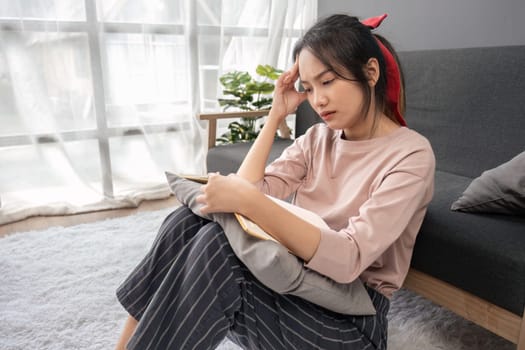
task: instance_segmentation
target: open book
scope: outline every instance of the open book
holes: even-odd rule
[[[204,184],[206,184],[208,180],[208,176],[206,175],[193,175],[177,174],[177,176],[199,183]]]
[[[328,229],[329,228],[325,221],[317,214],[311,211],[297,206],[287,202],[267,195],[267,197],[274,201],[276,203],[297,216],[317,227],[322,228]],[[272,240],[278,242],[276,239],[266,232],[259,226],[249,219],[235,212],[235,216],[239,223],[245,232],[260,239],[267,240]]]

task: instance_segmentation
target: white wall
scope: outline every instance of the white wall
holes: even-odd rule
[[[371,17],[387,12],[389,16],[384,22],[378,32],[388,38],[399,51],[408,50],[515,45],[525,45],[525,0],[519,0],[347,0],[319,0],[318,9],[319,17],[339,12],[355,15],[361,18]]]

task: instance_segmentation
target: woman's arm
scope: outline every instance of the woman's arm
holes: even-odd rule
[[[277,81],[274,93],[272,106],[264,126],[242,163],[237,173],[241,177],[252,183],[259,181],[264,175],[264,171],[269,154],[274,141],[274,137],[281,123],[288,115],[296,110],[299,104],[306,99],[305,94],[297,91],[295,87],[295,83],[299,76],[297,61],[290,70],[282,74]]]
[[[255,183],[261,179],[264,175],[264,171],[274,140],[274,136],[277,131],[280,121],[284,119],[285,116],[279,115],[272,109],[271,109],[267,118],[266,122],[240,166],[237,172],[238,175],[252,183]]]
[[[256,200],[257,206],[247,206],[244,215],[254,221],[266,232],[270,234],[285,246],[295,255],[307,262],[312,258],[318,248],[321,237],[321,230],[313,225],[309,223],[283,208],[257,190],[258,194]]]
[[[217,212],[233,212],[241,214],[256,223],[267,232],[277,239],[293,253],[305,261],[309,261],[316,251],[321,237],[320,229],[298,217],[274,202],[261,192],[249,181],[237,175],[222,176],[215,174],[211,174],[206,185],[202,187],[202,195],[197,197],[197,201],[204,204],[200,209],[202,213]]]
[[[217,212],[232,212],[241,214],[256,223],[267,232],[276,238],[293,253],[307,262],[314,255],[320,240],[320,229],[296,216],[271,200],[253,185],[263,178],[267,160],[274,141],[275,134],[280,124],[288,115],[296,110],[299,104],[306,99],[306,95],[297,91],[294,84],[299,77],[298,66],[296,62],[291,69],[280,76],[276,83],[272,106],[264,126],[242,163],[236,175],[223,176],[215,174],[211,174],[208,179],[208,183],[202,188],[203,193],[196,200],[204,204],[200,209],[202,213]]]

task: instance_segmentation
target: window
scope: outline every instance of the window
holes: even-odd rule
[[[235,69],[253,71],[258,63],[268,63],[284,68],[289,65],[291,47],[303,29],[315,19],[317,4],[311,0],[280,1],[260,0],[27,0],[23,1],[0,0],[0,168],[0,193],[4,209],[11,203],[38,205],[49,202],[49,198],[35,203],[35,193],[53,193],[53,201],[71,203],[72,192],[90,200],[77,201],[80,207],[96,202],[125,198],[131,193],[153,193],[168,193],[163,178],[163,170],[198,173],[204,171],[205,141],[205,126],[194,118],[199,111],[217,111],[220,92],[218,77],[224,72]],[[85,187],[91,195],[82,194]]]

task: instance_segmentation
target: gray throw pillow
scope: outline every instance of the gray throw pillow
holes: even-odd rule
[[[171,173],[166,172],[168,183],[175,196],[181,204],[188,206],[194,213],[202,217],[216,222],[221,225],[234,252],[258,280],[276,293],[294,295],[333,311],[350,315],[374,315],[376,311],[365,288],[359,279],[349,284],[337,283],[331,279],[305,267],[302,261],[290,252],[282,245],[270,240],[261,240],[247,234],[242,228],[233,214],[225,213],[202,214],[199,209],[201,205],[195,201],[200,192],[200,184],[190,181]]]
[[[511,160],[495,168],[485,171],[478,178],[474,179],[463,193],[461,197],[452,204],[451,209],[457,211],[479,213],[514,214],[522,215],[525,214],[525,152],[522,152]]]

